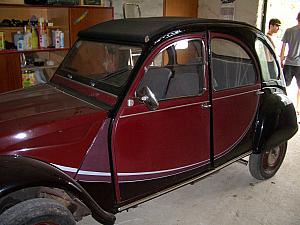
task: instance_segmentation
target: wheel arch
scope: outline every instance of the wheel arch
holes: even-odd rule
[[[277,146],[282,143],[285,142],[294,136],[298,129],[297,119],[295,109],[290,99],[281,91],[279,91],[274,88],[265,88],[261,97],[259,109],[256,120],[253,141],[253,154],[260,154],[263,150]]]
[[[0,172],[1,176],[0,183],[0,203],[3,207],[6,201],[20,201],[27,200],[31,198],[39,197],[50,198],[55,200],[66,206],[73,214],[75,218],[80,219],[80,216],[86,215],[90,209],[92,215],[97,221],[107,225],[115,223],[115,217],[114,215],[103,210],[81,186],[73,179],[55,167],[35,159],[17,156],[0,156]]]

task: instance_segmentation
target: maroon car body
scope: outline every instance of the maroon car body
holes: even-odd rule
[[[279,168],[285,153],[287,140],[295,134],[298,128],[294,108],[287,96],[284,83],[279,65],[269,42],[259,30],[244,23],[212,20],[173,18],[143,18],[111,21],[97,25],[79,33],[79,38],[49,83],[0,95],[0,214],[0,219],[9,225],[8,213],[20,205],[35,199],[54,199],[70,211],[75,220],[79,220],[90,212],[94,218],[104,224],[114,224],[115,218],[113,214],[201,178],[250,154],[250,171],[257,179],[266,179],[274,175]]]

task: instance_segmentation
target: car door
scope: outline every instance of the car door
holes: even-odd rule
[[[237,156],[250,150],[251,146],[251,138],[249,138],[249,132],[252,126],[257,110],[259,99],[258,92],[261,88],[254,58],[250,51],[240,40],[229,35],[215,33],[211,33],[210,37],[211,55],[210,65],[212,74],[212,85],[213,133],[214,157],[216,167]]]
[[[117,197],[120,202],[131,200],[157,191],[179,182],[209,168],[210,164],[210,113],[206,63],[207,59],[206,48],[206,40],[204,35],[200,34],[172,39],[156,48],[146,61],[138,75],[114,123],[112,144],[115,163],[117,190]],[[149,109],[149,105],[142,102],[143,96],[139,100],[134,96],[139,94],[146,86],[153,93],[159,105],[157,109]]]

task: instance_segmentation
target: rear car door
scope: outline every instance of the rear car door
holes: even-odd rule
[[[160,45],[148,58],[143,66],[116,119],[113,134],[113,150],[116,172],[118,200],[122,202],[131,201],[136,198],[167,187],[188,178],[209,168],[210,164],[210,119],[209,96],[206,61],[207,63],[206,40],[203,34],[177,38]],[[158,100],[159,106],[156,110],[149,110],[145,104],[137,100],[135,96],[143,87],[148,87]]]
[[[258,92],[261,88],[260,81],[258,77],[257,66],[251,52],[243,42],[236,38],[226,34],[215,33],[211,33],[210,37],[211,55],[210,65],[212,74],[212,81],[213,135],[214,154],[215,166],[218,166],[229,160],[250,150],[251,146],[251,138],[247,137],[251,128],[257,111],[259,99]]]

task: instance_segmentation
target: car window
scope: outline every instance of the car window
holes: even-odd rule
[[[155,96],[157,100],[161,100],[180,97],[199,95],[203,90],[203,84],[204,68],[202,51],[203,45],[202,40],[196,39],[184,39],[176,42],[161,51],[156,55],[147,68],[143,78],[139,86],[139,89],[143,87],[148,86]]]
[[[261,40],[257,40],[255,44],[255,48],[258,56],[262,72],[262,77],[263,81],[267,81],[275,79],[279,79],[279,75],[280,75],[279,71],[279,67],[277,63],[276,62],[276,58],[275,60],[274,56],[269,49]]]
[[[141,48],[133,46],[121,45],[101,42],[85,41],[78,41],[73,47],[61,65],[60,70],[63,70],[73,74],[76,75],[83,80],[92,81],[95,83],[99,82],[103,83],[117,87],[121,87],[126,82],[131,71],[139,55]]]
[[[256,75],[253,61],[244,49],[239,45],[232,41],[226,39],[216,38],[211,39],[211,48],[212,54],[211,61],[211,65],[213,81],[213,88],[216,90],[222,90],[226,89],[239,87],[248,85],[256,83]]]

